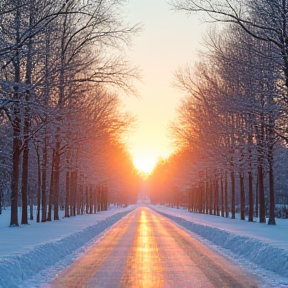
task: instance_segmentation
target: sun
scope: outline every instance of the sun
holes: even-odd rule
[[[142,155],[138,155],[133,157],[133,163],[139,172],[143,172],[146,174],[150,174],[155,166],[157,162],[157,158],[143,154]]]

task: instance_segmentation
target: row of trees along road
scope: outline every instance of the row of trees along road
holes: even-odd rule
[[[100,209],[107,209],[107,203],[117,201],[125,205],[129,201],[135,201],[135,195],[128,194],[127,175],[131,177],[131,182],[136,187],[137,177],[121,139],[133,122],[133,118],[121,112],[121,103],[115,89],[127,92],[132,92],[131,82],[138,72],[125,61],[125,50],[133,35],[138,32],[139,26],[126,26],[121,13],[122,1],[110,1],[106,0],[92,1],[61,0],[56,2],[51,0],[6,0],[0,2],[0,127],[1,131],[0,148],[0,203],[11,204],[11,226],[18,225],[18,205],[22,206],[21,224],[28,224],[28,206],[37,203],[37,221],[59,220],[59,207],[65,207],[65,216],[87,212],[92,213]],[[119,156],[110,157],[114,152]],[[117,192],[123,196],[116,198]],[[113,184],[121,178],[118,185]]]
[[[154,172],[160,174],[162,179],[169,179],[168,187],[164,187],[165,195],[161,195],[154,190],[157,185],[162,184],[152,175],[154,201],[178,205],[185,203],[190,211],[226,216],[230,213],[233,220],[238,207],[243,221],[247,212],[249,222],[253,220],[253,216],[259,216],[260,223],[266,222],[265,213],[269,218],[268,224],[275,224],[275,201],[283,207],[286,205],[286,218],[288,201],[287,178],[287,165],[288,155],[287,151],[288,73],[288,33],[288,4],[287,0],[271,1],[220,1],[176,0],[171,3],[176,10],[203,13],[207,20],[220,23],[216,28],[210,29],[205,38],[205,51],[201,55],[201,60],[194,67],[188,66],[177,71],[175,85],[187,94],[178,109],[178,116],[171,128],[171,136],[178,148],[178,152],[166,161],[159,163]]]

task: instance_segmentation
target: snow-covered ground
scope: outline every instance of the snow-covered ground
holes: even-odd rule
[[[10,209],[4,210],[0,216],[0,288],[13,288],[20,287],[27,288],[36,287],[39,282],[47,281],[51,280],[50,276],[53,275],[68,265],[99,238],[103,236],[103,232],[137,207],[135,206],[130,206],[126,208],[114,207],[107,211],[100,212],[96,214],[86,214],[68,218],[62,218],[62,220],[43,223],[36,223],[30,220],[29,225],[23,225],[19,227],[8,227],[10,222]],[[63,217],[65,211],[60,211],[60,216]]]
[[[162,206],[158,206],[153,206],[153,209],[164,216],[172,220],[190,232],[192,232],[196,237],[214,250],[216,250],[261,277],[265,283],[265,287],[288,287],[288,219],[276,219],[277,226],[257,223],[257,218],[255,222],[241,221],[238,214],[235,220],[227,218],[195,213],[191,213],[186,210]]]
[[[4,210],[0,218],[0,288],[24,287],[37,287],[48,282],[52,276],[59,272],[88,249],[101,237],[105,236],[105,230],[129,213],[138,206],[130,206],[126,208],[115,207],[110,210],[96,214],[78,216],[45,223],[36,223],[32,221],[30,225],[24,225],[20,227],[9,227],[10,210]],[[214,250],[224,254],[249,270],[266,279],[273,287],[288,287],[288,220],[277,219],[277,225],[273,226],[246,221],[234,220],[214,216],[188,212],[183,210],[161,206],[150,206],[155,210],[182,226],[208,245]]]

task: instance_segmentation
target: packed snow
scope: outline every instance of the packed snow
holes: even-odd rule
[[[240,215],[234,219],[196,213],[191,213],[186,210],[166,207],[158,205],[153,207],[157,212],[170,219],[195,235],[198,235],[201,241],[233,260],[252,271],[263,278],[266,283],[265,287],[288,287],[288,219],[276,219],[277,225],[269,225],[257,223],[258,219],[254,218],[254,222],[240,221]]]
[[[134,209],[137,206],[131,206],[124,208],[116,206],[109,210],[100,212],[96,214],[86,214],[68,218],[63,218],[64,211],[60,211],[62,219],[58,221],[47,222],[43,223],[35,223],[35,221],[30,221],[30,225],[23,225],[19,227],[9,227],[10,209],[4,210],[0,217],[0,288],[29,287],[37,287],[37,282],[47,281],[51,280],[50,276],[56,273],[72,263],[73,259],[77,258],[90,244],[94,242],[100,234]],[[51,270],[48,274],[44,272],[44,275],[36,278],[37,274],[49,268]],[[35,279],[31,282],[24,282],[34,277]],[[19,210],[19,216],[21,211]]]
[[[125,208],[121,207],[113,207],[109,210],[94,214],[80,215],[55,221],[43,223],[36,223],[32,220],[30,224],[19,227],[9,227],[10,209],[4,210],[0,218],[0,288],[25,287],[39,287],[50,281],[53,276],[72,263],[73,260],[82,254],[105,234],[105,230],[111,227],[119,220],[139,206],[134,205]],[[151,208],[180,225],[211,248],[223,254],[264,279],[266,286],[270,283],[272,287],[288,287],[288,220],[282,219],[277,219],[277,226],[271,226],[255,222],[251,223],[237,219],[233,220],[226,218],[195,213],[190,213],[186,210],[159,206],[151,206]]]

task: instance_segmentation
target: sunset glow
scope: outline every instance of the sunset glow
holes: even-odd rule
[[[133,156],[133,161],[134,165],[137,169],[139,172],[143,172],[147,174],[151,173],[153,169],[157,162],[157,158],[144,154],[139,154],[141,155],[137,155]]]
[[[201,28],[196,17],[192,17],[188,19],[178,14],[172,13],[171,8],[165,0],[153,1],[130,0],[127,6],[127,18],[130,23],[143,23],[143,30],[137,38],[133,39],[133,48],[129,52],[132,62],[141,69],[141,81],[135,81],[135,87],[138,92],[140,97],[128,97],[124,99],[127,111],[136,116],[138,121],[137,128],[129,138],[129,149],[131,153],[135,167],[142,172],[149,173],[157,162],[159,157],[166,158],[173,152],[175,147],[171,147],[171,141],[167,131],[171,121],[176,118],[175,109],[179,103],[180,99],[183,95],[171,84],[174,82],[174,72],[180,67],[192,59],[197,58],[197,48],[201,38]]]

